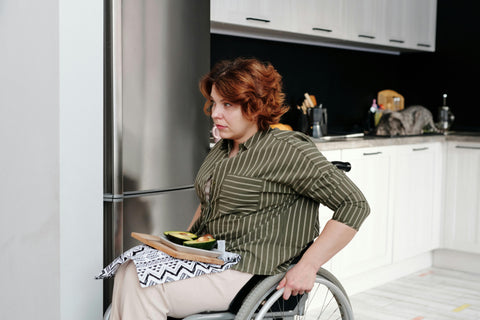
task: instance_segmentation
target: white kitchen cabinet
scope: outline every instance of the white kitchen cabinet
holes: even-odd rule
[[[347,175],[354,181],[364,194],[371,207],[371,212],[352,241],[332,259],[332,267],[335,274],[341,278],[352,276],[390,263],[392,256],[392,213],[390,207],[391,176],[393,161],[393,147],[377,147],[372,148],[346,149],[342,151],[342,161],[347,161],[351,163],[352,169]]]
[[[396,152],[392,175],[392,207],[394,219],[393,242],[393,261],[397,262],[431,250],[439,246],[440,218],[442,193],[442,147],[441,142],[433,143],[406,145],[396,147]]]
[[[345,38],[348,40],[359,42],[374,44],[384,44],[385,42],[383,34],[384,25],[385,21],[383,17],[385,2],[384,0],[345,0],[345,19],[346,31]]]
[[[276,30],[281,31],[291,31],[293,20],[292,10],[293,0],[283,0],[279,1],[271,0],[264,0],[260,1],[254,0],[211,0],[211,20],[217,22],[239,25],[247,27]]]
[[[445,218],[445,247],[452,249],[474,253],[480,253],[480,143],[449,141],[447,148],[446,193]]]
[[[360,41],[364,43],[369,43],[399,48],[429,51],[435,51],[436,21],[437,0],[346,0],[346,20],[348,25],[347,38],[353,41]]]
[[[384,35],[383,37],[386,45],[403,48],[408,47],[409,43],[408,39],[410,34],[409,31],[410,26],[409,19],[409,9],[412,7],[408,4],[410,0],[386,0],[385,4],[383,17],[380,18],[384,24]]]
[[[413,50],[434,51],[435,47],[436,7],[437,0],[293,0],[211,0],[211,27],[212,33],[228,34],[248,37],[309,44],[335,44],[341,46],[353,46],[384,49],[388,47],[400,50]]]
[[[319,219],[321,230],[325,226],[326,222],[332,218],[333,212],[328,207],[321,205],[319,211]],[[341,161],[341,150],[333,150],[329,151],[322,151],[321,153],[330,161]]]
[[[319,209],[319,217],[320,231],[322,231],[326,223],[332,218],[333,213],[334,212],[327,207],[322,205],[321,205]],[[322,151],[321,153],[330,161],[340,161],[341,159],[341,150],[331,150],[329,151]],[[324,268],[330,271],[334,271],[332,269],[332,260],[330,260],[322,266]]]
[[[295,2],[294,11],[293,13],[295,17],[296,21],[294,24],[295,31],[302,34],[306,34],[323,37],[340,39],[345,37],[345,28],[344,5],[345,0],[338,0],[334,1],[328,0],[300,0]]]
[[[408,30],[408,46],[413,49],[428,51],[435,51],[436,26],[437,4],[437,0],[408,0],[408,18],[410,22]]]
[[[336,160],[347,161],[352,164],[352,171],[346,174],[360,187],[371,207],[371,212],[352,241],[326,265],[344,284],[349,289],[358,292],[367,288],[373,283],[378,284],[430,266],[434,260],[439,263],[439,252],[458,252],[461,256],[449,253],[447,257],[460,257],[460,262],[480,254],[480,141],[471,137],[463,138],[459,141],[449,136],[422,140],[415,138],[395,139],[394,145],[364,148],[345,149],[353,147],[351,142],[346,143],[346,148],[321,152],[331,161]],[[320,221],[323,226],[333,215],[327,207],[320,207]],[[376,141],[365,140],[362,145],[375,145]],[[323,144],[318,144],[321,151]],[[447,265],[455,266],[453,262]]]

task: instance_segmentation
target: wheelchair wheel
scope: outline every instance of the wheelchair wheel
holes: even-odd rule
[[[316,283],[310,293],[302,295],[293,296],[288,300],[284,300],[282,296],[283,290],[276,290],[276,287],[284,275],[284,273],[266,278],[255,287],[246,298],[235,318],[236,320],[265,319],[342,319],[353,320],[353,314],[348,297],[344,289],[340,283],[331,273],[324,269],[320,269],[317,274]]]

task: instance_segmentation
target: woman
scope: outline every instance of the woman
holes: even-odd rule
[[[351,240],[370,211],[368,205],[359,189],[339,170],[323,157],[309,138],[299,132],[271,130],[270,125],[278,122],[287,109],[283,104],[284,100],[281,77],[272,65],[253,59],[238,59],[218,63],[200,82],[201,93],[206,97],[205,112],[210,115],[222,139],[213,148],[207,156],[198,173],[194,184],[201,202],[190,225],[190,231],[198,234],[211,233],[215,238],[226,240],[226,250],[242,255],[241,261],[229,270],[147,288],[140,289],[135,269],[132,263],[122,266],[116,275],[112,308],[112,319],[165,319],[167,315],[177,318],[204,311],[226,310],[235,295],[253,274],[271,275],[287,270],[290,262],[304,250],[312,240],[317,239],[305,252],[297,264],[286,273],[278,288],[285,288],[283,297],[287,299],[292,295],[302,294],[312,289],[317,270]],[[318,209],[320,203],[334,210],[333,216],[319,236]]]

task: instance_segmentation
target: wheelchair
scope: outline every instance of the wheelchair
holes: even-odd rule
[[[276,288],[285,275],[285,272],[270,276],[254,275],[238,293],[230,305],[228,310],[221,312],[208,312],[191,315],[182,320],[254,320],[269,319],[275,320],[300,319],[310,320],[335,319],[353,320],[354,316],[348,296],[340,281],[331,273],[324,268],[320,268],[317,274],[314,286],[310,292],[302,295],[292,296],[287,300],[283,299],[283,288],[278,290]],[[342,170],[348,172],[351,167],[349,163],[345,162],[333,161],[332,163]],[[109,320],[111,305],[105,312],[104,320]],[[173,317],[168,320],[175,320]]]

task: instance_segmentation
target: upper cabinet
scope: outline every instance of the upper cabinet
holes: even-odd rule
[[[385,0],[345,0],[345,23],[347,31],[346,34],[346,39],[358,42],[383,45],[384,43],[384,39],[383,35],[384,31],[384,12]]]
[[[408,16],[411,17],[408,30],[408,40],[410,48],[429,51],[435,51],[436,22],[437,0],[408,0]]]
[[[412,46],[409,42],[410,36],[411,16],[409,13],[411,6],[409,4],[413,0],[390,0],[385,2],[384,13],[385,13],[382,21],[384,25],[384,41],[392,46],[403,48],[408,48]]]
[[[299,1],[296,1],[292,13],[297,18],[294,18],[294,31],[303,34],[331,38],[335,38],[339,39],[345,37],[344,14],[344,1],[342,0],[335,1],[329,0],[303,0]]]
[[[292,29],[291,23],[293,18],[292,14],[293,0],[287,0],[278,1],[272,0],[264,0],[260,1],[254,0],[213,0],[211,3],[211,21],[239,25],[247,27],[266,29],[281,31],[288,31]]]
[[[311,44],[335,44],[343,46],[386,49],[392,51],[403,51],[412,50],[435,51],[436,14],[437,0],[264,0],[260,1],[246,0],[211,0],[211,9],[212,33],[228,34],[290,42],[295,42]]]

